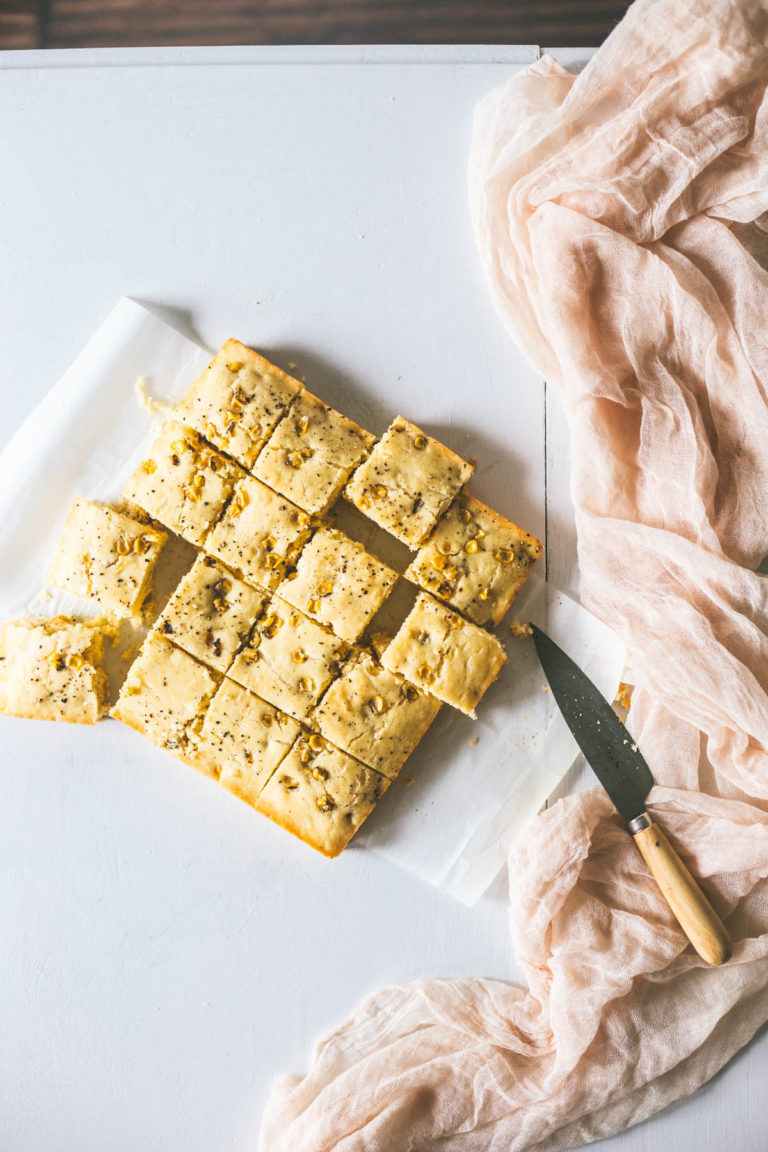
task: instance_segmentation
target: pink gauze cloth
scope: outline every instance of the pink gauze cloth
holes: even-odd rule
[[[277,1084],[262,1128],[262,1152],[510,1152],[564,1149],[616,1133],[690,1093],[714,1075],[768,1017],[768,591],[756,569],[768,550],[768,279],[761,263],[768,205],[768,6],[748,0],[639,0],[576,80],[547,56],[488,96],[477,111],[471,166],[471,202],[480,251],[498,309],[516,340],[563,399],[572,432],[572,476],[584,600],[626,640],[635,692],[629,723],[657,780],[649,805],[702,881],[735,940],[733,959],[722,968],[707,968],[687,944],[606,796],[596,788],[561,802],[540,816],[511,860],[511,931],[529,989],[489,980],[429,981],[381,990],[317,1049],[307,1077]]]

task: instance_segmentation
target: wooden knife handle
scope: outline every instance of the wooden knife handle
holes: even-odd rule
[[[701,889],[657,823],[651,822],[637,831],[630,830],[649,869],[682,929],[702,959],[710,965],[720,965],[730,958],[732,950],[731,940],[725,927]]]

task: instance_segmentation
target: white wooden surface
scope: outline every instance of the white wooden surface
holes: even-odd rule
[[[120,294],[133,295],[212,347],[232,333],[305,372],[311,386],[376,432],[400,409],[481,462],[474,490],[546,537],[550,577],[574,588],[573,530],[567,490],[567,440],[557,402],[521,361],[490,310],[475,257],[466,206],[465,171],[473,105],[489,88],[535,57],[536,49],[466,49],[232,49],[0,54],[0,312],[3,338],[0,440],[6,439],[73,357]],[[3,1152],[203,1152],[252,1149],[269,1080],[279,1071],[305,1069],[312,1044],[380,984],[428,976],[517,976],[507,935],[504,882],[470,911],[362,850],[351,850],[330,866],[168,757],[163,772],[147,763],[140,737],[129,745],[111,722],[93,732],[7,720],[0,726],[0,1142]],[[613,1152],[637,1152],[661,1145],[699,1152],[733,1142],[745,1152],[763,1152],[768,1130],[765,1041],[760,1039],[696,1097],[604,1145]]]

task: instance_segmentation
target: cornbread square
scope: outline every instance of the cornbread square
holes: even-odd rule
[[[234,494],[223,515],[205,542],[205,550],[231,567],[245,579],[273,591],[282,578],[287,565],[292,564],[311,531],[310,517],[287,499],[252,477],[243,477],[235,488]]]
[[[149,456],[136,470],[123,491],[123,495],[161,523],[195,545],[201,546],[213,525],[219,518],[237,482],[244,474],[239,467],[212,449],[192,429],[171,422],[165,426],[153,445]]]
[[[19,717],[89,724],[95,723],[106,711],[108,680],[102,666],[105,634],[114,640],[116,633],[103,621],[78,621],[66,616],[52,618],[30,617],[10,621],[0,626],[0,713]]]
[[[391,779],[396,777],[403,764],[430,726],[440,707],[439,701],[421,692],[402,678],[386,670],[367,653],[357,653],[346,665],[339,678],[332,683],[310,720],[328,740],[357,759]]]
[[[211,776],[252,806],[260,791],[286,754],[301,729],[297,722],[226,678],[213,696],[188,761]]]
[[[467,462],[399,415],[361,466],[355,472],[344,493],[345,497],[373,521],[412,548],[420,547],[442,513],[474,472],[474,464]]]
[[[137,658],[133,663],[110,715],[146,736],[154,743],[185,759],[194,747],[194,738],[221,678],[185,652],[176,647],[156,632],[151,632],[144,642]]]
[[[497,624],[501,620],[528,576],[532,565],[542,552],[542,544],[534,537],[466,492],[462,492],[439,520],[433,533],[405,571],[406,577],[462,612],[479,625]]]
[[[364,821],[388,786],[389,779],[330,745],[317,735],[299,737],[288,754],[260,793],[255,803],[256,809],[324,855],[334,858],[341,852]]]
[[[508,658],[501,644],[496,638],[422,592],[418,597],[411,612],[390,644],[384,649],[381,660],[385,668],[399,675],[431,695],[473,717],[475,707]]]
[[[365,550],[363,546],[334,529],[322,528],[316,532],[299,557],[295,573],[291,573],[278,587],[279,596],[315,619],[331,627],[338,636],[352,644],[357,639],[397,581],[397,574]]]
[[[106,610],[120,616],[139,617],[150,588],[153,572],[162,549],[167,540],[167,535],[105,505],[78,498],[72,506],[59,545],[48,574],[47,583],[81,597],[94,599]]]
[[[306,718],[337,671],[340,661],[347,651],[347,644],[285,601],[273,596],[253,631],[249,644],[236,658],[229,672],[230,677],[267,701],[298,719]]]
[[[310,513],[323,514],[337,498],[352,471],[365,457],[376,440],[373,436],[305,390],[295,401],[289,413],[273,432],[253,469],[254,475]]]
[[[267,598],[267,594],[248,586],[210,556],[199,555],[192,567],[180,582],[155,626],[155,630],[202,662],[222,673],[226,672],[238,652],[247,641],[253,626]]]
[[[228,339],[179,404],[177,410],[180,420],[192,427],[213,444],[233,457],[245,468],[250,470],[270,434],[303,387],[301,383],[237,340]]]

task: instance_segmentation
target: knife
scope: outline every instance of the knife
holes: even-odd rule
[[[729,935],[707,898],[658,825],[645,811],[645,800],[654,783],[652,774],[629,732],[598,689],[561,648],[533,623],[531,627],[537,653],[556,701],[582,752],[628,827],[649,869],[682,929],[701,958],[710,965],[720,965],[729,959],[732,950]]]

